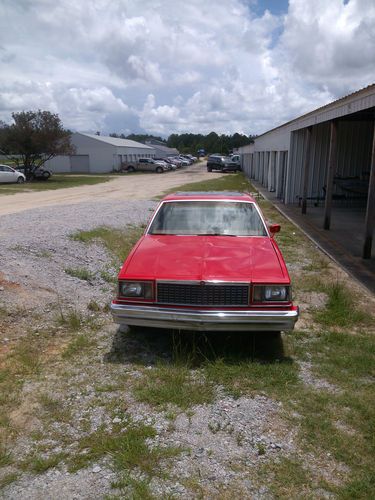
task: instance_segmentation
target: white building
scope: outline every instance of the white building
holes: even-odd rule
[[[309,209],[322,206],[322,227],[326,230],[330,229],[332,206],[337,204],[349,213],[363,207],[364,238],[362,256],[367,259],[371,258],[372,239],[375,226],[375,83],[365,88],[337,100],[266,132],[255,138],[254,143],[239,149],[243,169],[249,178],[259,183],[271,192],[286,205],[300,206],[303,215]]]
[[[46,167],[57,173],[106,173],[119,170],[122,163],[134,162],[139,158],[151,158],[155,156],[155,150],[151,147],[131,140],[106,136],[96,135],[76,132],[71,135],[71,143],[76,149],[74,155],[55,157],[46,163]]]

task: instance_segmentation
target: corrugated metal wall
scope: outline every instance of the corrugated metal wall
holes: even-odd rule
[[[371,148],[373,129],[373,123],[368,121],[366,122],[347,122],[341,121],[338,126],[338,148],[339,152],[338,163],[338,172],[341,177],[358,176],[369,173],[371,158]]]
[[[336,176],[341,177],[363,177],[369,170],[371,155],[372,134],[373,126],[372,122],[344,121],[338,123],[338,156]],[[326,176],[329,152],[330,132],[330,122],[317,125],[312,128],[309,168],[308,198],[320,198],[324,196],[323,188],[326,184]],[[286,203],[298,203],[302,194],[303,176],[302,172],[306,145],[306,128],[291,133],[290,163],[288,167]]]

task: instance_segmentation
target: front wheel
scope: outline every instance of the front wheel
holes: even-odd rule
[[[44,171],[42,175],[43,180],[48,180],[50,178],[51,174],[50,172],[46,171]]]
[[[157,167],[156,169],[156,173],[163,173],[163,168],[161,167]]]
[[[212,167],[207,167],[207,172],[212,172]]]
[[[20,184],[24,183],[25,179],[24,181],[24,178],[20,176],[20,177],[17,178],[17,183]]]
[[[131,173],[135,171],[135,168],[132,166],[128,166],[127,168],[127,172]]]

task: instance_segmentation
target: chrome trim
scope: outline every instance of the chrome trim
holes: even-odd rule
[[[154,307],[152,306],[148,307],[132,305],[111,303],[111,311],[115,322],[122,325],[130,325],[160,328],[168,328],[186,330],[219,331],[278,331],[293,330],[295,322],[297,321],[299,314],[298,308],[296,309],[284,311],[276,310],[269,311],[255,310],[198,310]]]

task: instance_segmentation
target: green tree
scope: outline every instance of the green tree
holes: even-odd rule
[[[34,171],[48,160],[58,155],[74,154],[74,148],[70,142],[71,132],[63,128],[62,123],[58,115],[47,111],[37,110],[39,111],[24,111],[16,113],[12,113],[14,124],[2,126],[0,134],[0,148],[6,153],[10,155],[20,155],[25,169],[25,175],[29,180],[32,176]]]

